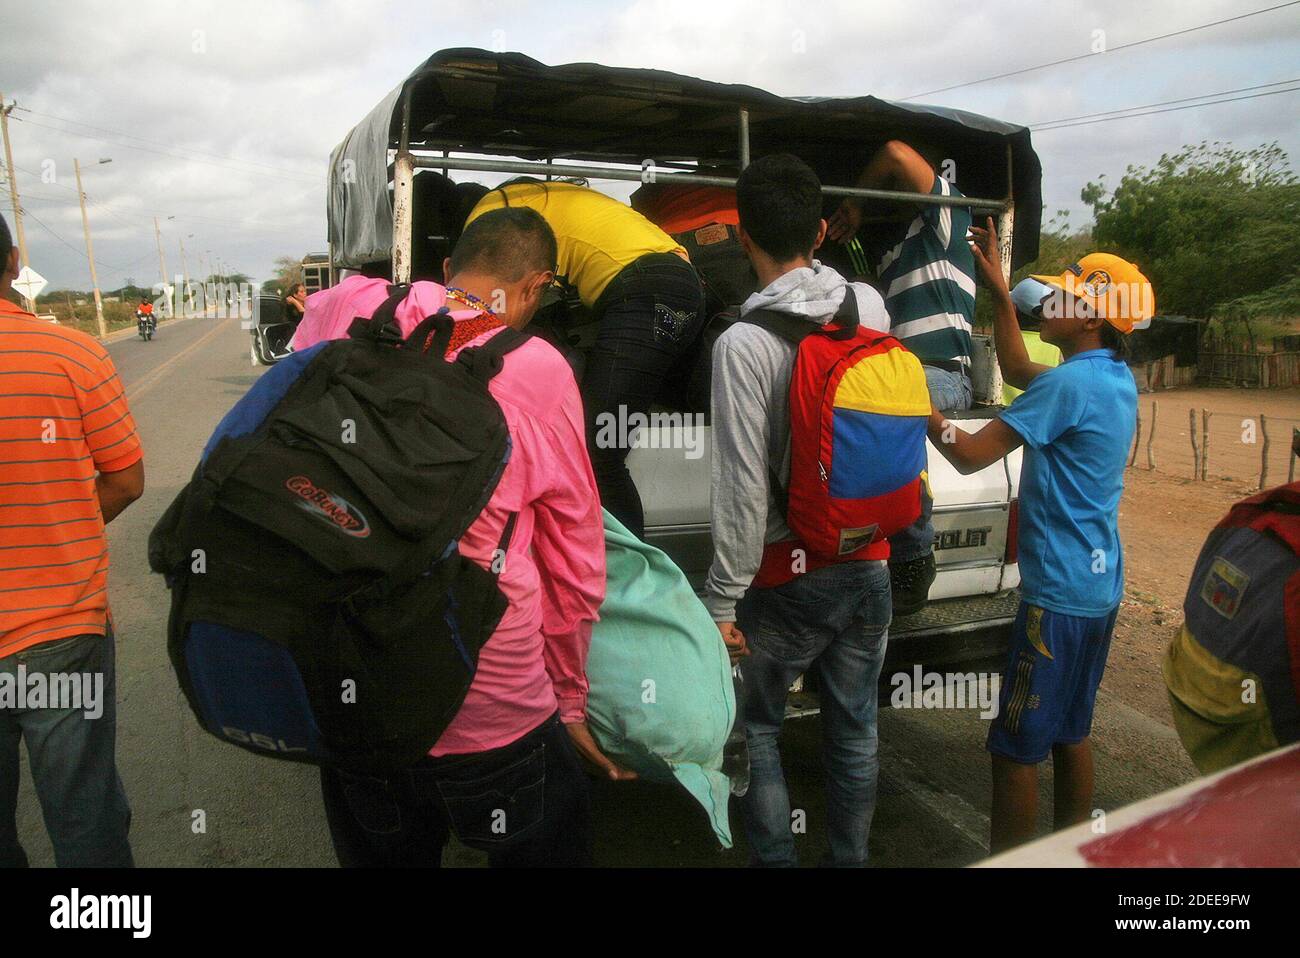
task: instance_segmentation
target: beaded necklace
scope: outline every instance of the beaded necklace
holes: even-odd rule
[[[483,299],[457,287],[447,286],[446,291],[447,298],[455,299],[464,305],[497,319],[496,313]]]
[[[505,325],[491,308],[480,298],[462,289],[450,286],[446,288],[446,299],[454,300],[470,308],[478,311],[479,315],[470,319],[455,321],[451,339],[445,352],[448,356],[465,344],[489,331]]]

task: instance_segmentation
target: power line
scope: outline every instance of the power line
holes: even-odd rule
[[[1098,119],[1089,119],[1076,122],[1063,122],[1038,132],[1048,132],[1072,127],[1096,124],[1113,120],[1119,120],[1197,108],[1273,95],[1300,91],[1300,86],[1279,90],[1274,90],[1200,103],[1196,103],[1159,109],[1153,109],[1143,112],[1131,113],[1115,116],[1105,116]],[[1142,109],[1137,107],[1130,109]]]
[[[1091,52],[1076,55],[1040,64],[913,94],[900,99],[905,101],[991,81],[1024,74],[1049,67],[1077,61],[1097,56],[1099,54]],[[1296,5],[1300,0],[1293,0],[1285,3],[1164,34],[1159,35],[1110,47],[1103,52],[1111,53],[1130,48],[1240,20]]]
[[[140,207],[141,212],[130,210],[120,211],[112,207],[93,199],[87,194],[86,199],[90,204],[111,214],[120,219],[122,215],[134,215],[149,218],[155,214],[179,219],[185,221],[199,221],[203,224],[209,223],[236,229],[277,233],[283,235],[297,235],[290,232],[267,226],[251,225],[242,222],[179,211]],[[75,193],[77,189],[56,182],[43,183]],[[16,164],[15,168],[32,176],[40,177],[38,173]],[[35,196],[50,202],[57,201],[57,197],[46,197],[28,192],[24,196]],[[135,224],[126,223],[131,227]]]
[[[61,236],[34,214],[24,208],[24,214],[36,222],[52,236],[61,243],[79,255],[81,259],[88,260],[85,250],[80,249]],[[124,272],[123,268],[113,266],[97,259],[96,265],[118,272]]]
[[[48,203],[64,203],[68,202],[67,197],[57,196],[46,196],[29,191],[25,191],[21,198],[21,203],[24,204],[29,201],[36,200]]]
[[[1059,123],[1125,113],[1130,111],[1193,101],[1262,89],[1292,83],[1300,82],[1300,77],[1286,80],[1268,83],[1164,101],[1144,105],[1105,111],[1066,118],[1042,121],[1029,124],[1029,129],[1039,129]],[[1199,105],[1213,105],[1207,103]]]
[[[23,200],[24,205],[23,209],[24,215],[28,216],[34,220],[55,239],[78,255],[83,260],[88,260],[86,252],[61,236],[55,230],[26,208],[25,204],[29,198],[25,196]],[[151,259],[155,254],[151,251],[122,267],[107,263],[96,257],[96,266],[124,276],[137,268],[146,260]],[[56,198],[37,197],[47,202],[56,201]],[[135,224],[128,223],[123,220],[126,226],[134,228]],[[92,202],[92,205],[100,206],[101,209],[108,209]]]
[[[233,156],[149,139],[117,129],[97,126],[70,118],[50,114],[24,107],[15,107],[18,111],[105,133],[109,133],[168,149],[177,149],[213,158],[250,166],[261,167],[270,171],[287,173],[314,179],[314,174],[304,170],[299,170],[277,165],[262,163]]]
[[[15,116],[14,120],[30,125],[100,142],[110,143],[125,148],[169,157],[252,175],[270,176],[292,182],[304,183],[317,181],[304,175],[268,172],[239,168],[227,162],[222,162],[186,155],[172,151],[155,149],[123,142],[106,137],[80,132]]]
[[[96,257],[96,266],[119,275],[124,278],[142,264],[146,259],[151,259],[155,254],[151,251],[142,256],[123,267],[111,265]],[[24,214],[32,219],[55,239],[78,255],[81,260],[88,261],[86,252],[68,241],[28,210],[24,209]]]
[[[264,226],[204,216],[199,214],[184,213],[144,207],[138,207],[139,213],[135,210],[124,210],[120,212],[125,215],[133,215],[148,218],[154,215],[159,215],[176,218],[183,221],[197,221],[204,225],[209,223],[234,229],[262,232],[269,232],[284,235],[295,235],[288,231],[269,226]],[[118,212],[104,204],[92,200],[92,204],[118,216]]]

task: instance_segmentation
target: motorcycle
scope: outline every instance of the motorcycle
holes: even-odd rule
[[[143,341],[150,341],[153,337],[156,327],[156,320],[152,314],[148,314],[137,312],[137,330],[138,334]]]

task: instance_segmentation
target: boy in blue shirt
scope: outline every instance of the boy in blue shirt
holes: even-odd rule
[[[1088,819],[1092,806],[1093,766],[1089,740],[1093,709],[1123,589],[1122,552],[1117,528],[1124,467],[1135,429],[1137,390],[1123,358],[1126,334],[1149,323],[1155,307],[1151,285],[1134,265],[1111,254],[1091,253],[1059,276],[1035,276],[1053,289],[1043,304],[1042,340],[1060,348],[1064,361],[1056,368],[1035,363],[1028,355],[1002,271],[992,220],[984,228],[972,227],[972,247],[978,270],[995,299],[995,340],[1004,379],[1025,393],[977,433],[966,433],[934,410],[928,431],[935,446],[963,475],[980,470],[1018,447],[1025,446],[1020,491],[1019,561],[1022,599],[1015,623],[998,712],[986,742],[994,763],[990,852],[999,852],[1033,838],[1037,816],[1037,765],[1051,755],[1054,769],[1054,828],[1061,829]]]

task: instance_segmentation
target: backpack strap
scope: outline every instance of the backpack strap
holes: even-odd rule
[[[406,297],[410,290],[410,284],[393,284],[388,287],[389,296],[376,308],[371,317],[355,317],[348,330],[349,338],[367,338],[394,343],[402,341],[395,315],[396,308]]]
[[[788,490],[782,482],[776,469],[769,462],[768,473],[770,486],[778,508],[783,517],[788,516]]]
[[[860,324],[860,315],[855,292],[849,282],[843,301],[835,314],[827,324],[819,324],[787,314],[765,309],[754,310],[741,316],[738,321],[751,323],[765,329],[797,346],[806,336],[813,334],[823,335],[836,340],[849,339],[855,335]]]
[[[368,338],[395,346],[423,351],[425,344],[433,337],[429,352],[438,358],[444,355],[452,335],[453,323],[448,307],[444,305],[438,312],[425,318],[407,336],[403,337],[395,315],[397,307],[405,300],[411,289],[410,284],[392,284],[388,286],[389,296],[376,308],[371,317],[356,317],[347,332],[350,338]]]
[[[530,338],[528,334],[514,328],[506,326],[481,345],[461,350],[456,361],[485,383],[496,375],[503,368],[505,355],[522,345]]]
[[[836,340],[845,340],[855,335],[860,324],[860,315],[853,283],[848,283],[843,301],[835,314],[827,325],[836,324],[834,329],[786,314],[764,309],[755,310],[740,317],[738,321],[757,325],[798,346],[806,336],[814,334],[823,335]],[[788,490],[781,480],[775,467],[769,463],[768,476],[773,495],[783,516],[788,513]]]
[[[444,358],[453,333],[454,323],[448,308],[444,305],[434,314],[423,319],[400,344],[399,348],[409,349],[422,353],[431,334],[433,339],[429,349],[430,356],[440,361]]]
[[[434,563],[454,553],[457,546],[457,539],[450,542],[430,536],[417,546],[401,570],[397,570],[343,597],[340,601],[340,607],[348,617],[355,617],[368,606],[387,599],[399,588],[417,579],[428,571]],[[512,511],[508,515],[496,549],[490,558],[489,571],[497,579],[504,568],[504,561],[512,541],[518,518],[518,511]]]

